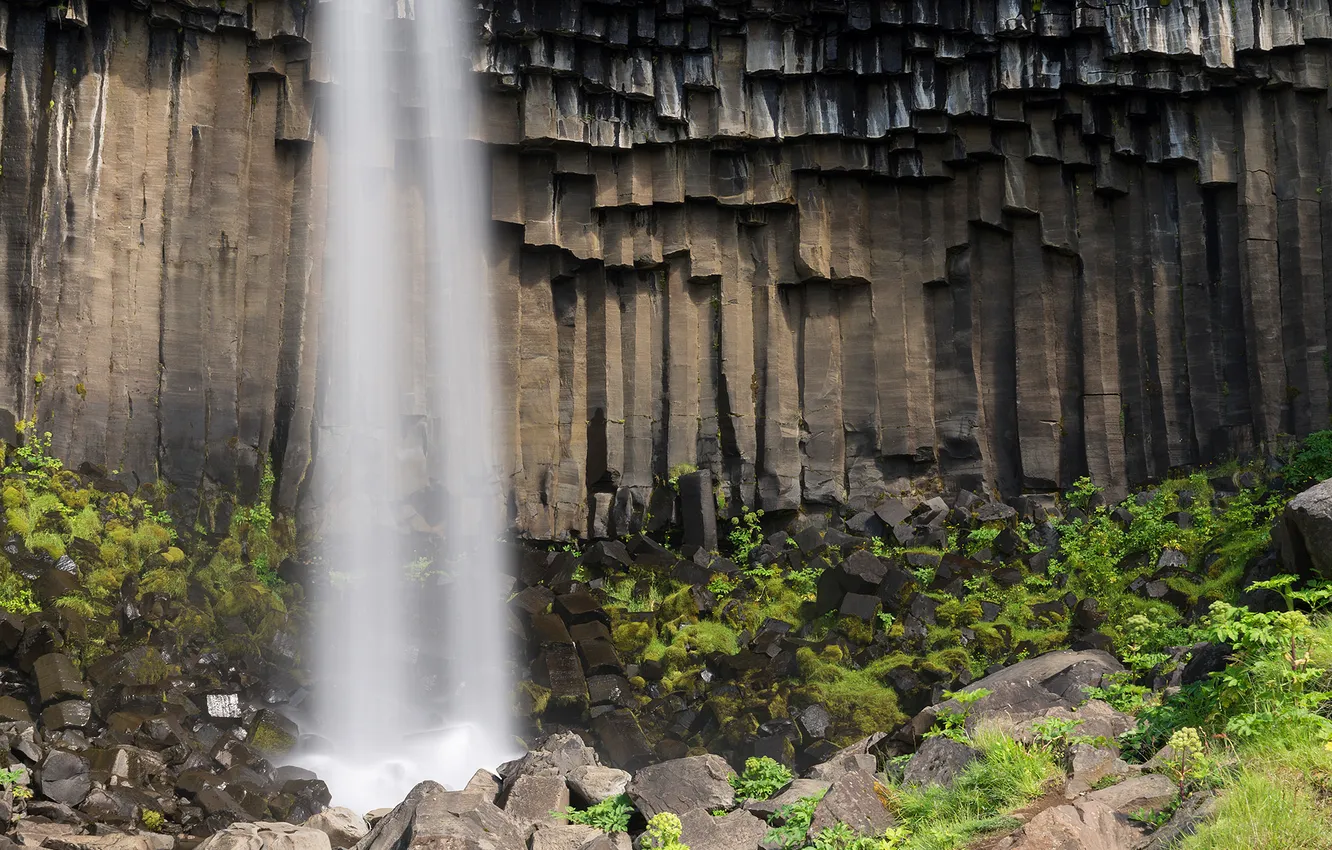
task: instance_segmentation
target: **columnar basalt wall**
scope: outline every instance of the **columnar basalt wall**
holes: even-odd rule
[[[1329,424],[1328,283],[1332,260],[1332,131],[1328,68],[1332,21],[1326,0],[810,0],[494,1],[487,4],[476,64],[489,83],[476,132],[493,150],[494,281],[502,329],[518,525],[542,538],[597,526],[619,534],[641,523],[654,481],[682,462],[710,469],[729,506],[869,505],[887,491],[915,486],[987,486],[1004,495],[1064,487],[1083,474],[1115,489]]]
[[[477,24],[474,64],[483,94],[470,126],[491,154],[492,264],[514,524],[532,537],[633,530],[643,521],[654,482],[684,462],[710,469],[727,506],[871,505],[886,490],[984,485],[1003,495],[1054,489],[1086,473],[1114,489],[1328,424],[1332,176],[1328,0],[617,0],[482,0],[464,5]],[[315,101],[321,83],[317,4],[299,0],[0,0],[0,418],[35,419],[64,457],[96,460],[132,482],[166,478],[187,506],[219,488],[252,492],[265,453],[280,467],[280,504],[296,506],[316,439],[316,374],[326,169]],[[386,13],[409,21],[414,0],[385,0]],[[403,186],[404,210],[419,207],[412,186]]]
[[[131,484],[163,478],[176,486],[182,508],[219,489],[254,494],[263,457],[271,451],[284,469],[302,471],[309,458],[324,195],[323,151],[312,125],[311,49],[306,39],[306,3],[301,0],[122,2],[0,2],[0,285],[0,414],[10,421],[35,418],[37,431],[50,431],[59,456],[99,463]],[[294,505],[300,475],[286,476],[280,500]]]

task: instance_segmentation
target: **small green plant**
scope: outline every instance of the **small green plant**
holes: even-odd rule
[[[153,810],[145,809],[141,815],[141,823],[144,828],[155,833],[161,831],[165,824],[165,817],[161,812]]]
[[[1054,717],[1046,717],[1032,723],[1033,740],[1036,746],[1048,752],[1057,763],[1066,764],[1071,748],[1077,744],[1093,743],[1095,739],[1089,736],[1074,735],[1075,730],[1085,721],[1081,719]]]
[[[732,556],[735,561],[742,566],[748,565],[750,560],[750,554],[763,543],[761,520],[764,514],[762,509],[752,511],[746,510],[741,517],[732,517],[732,529],[728,536],[732,549]]]
[[[1089,477],[1084,476],[1076,480],[1073,485],[1064,495],[1065,500],[1072,506],[1084,511],[1088,509],[1093,496],[1100,492],[1100,488],[1096,487]]]
[[[602,801],[583,810],[579,810],[571,806],[564,812],[551,812],[552,816],[564,819],[569,823],[594,827],[608,833],[627,832],[630,820],[635,809],[629,796],[621,794]]]
[[[735,790],[737,799],[767,800],[793,779],[793,774],[788,768],[767,756],[747,759],[742,773],[729,779],[730,783]]]
[[[678,490],[679,484],[679,479],[684,476],[698,471],[698,467],[695,464],[684,462],[671,467],[667,474],[667,481],[670,486]]]
[[[781,807],[769,819],[769,823],[773,825],[763,840],[767,843],[775,843],[785,850],[796,850],[805,846],[810,825],[816,808],[826,792],[802,798],[793,803]]]
[[[655,850],[688,850],[688,846],[679,842],[682,834],[682,825],[678,816],[669,812],[661,812],[649,819],[644,837],[644,845]]]
[[[966,720],[972,705],[991,694],[989,689],[977,688],[969,691],[944,692],[944,700],[953,700],[959,703],[961,709],[944,708],[937,714],[935,727],[925,733],[925,737],[944,736],[963,743],[968,743],[969,737],[966,728]]]
[[[1164,774],[1176,782],[1181,798],[1191,791],[1203,785],[1209,777],[1209,767],[1198,729],[1193,727],[1184,727],[1173,734],[1168,742],[1169,754],[1164,760]]]

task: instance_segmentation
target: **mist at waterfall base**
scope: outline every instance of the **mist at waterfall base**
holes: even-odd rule
[[[465,138],[469,111],[467,45],[458,5],[439,0],[398,5],[376,0],[333,0],[319,9],[331,18],[328,53],[335,81],[327,95],[330,174],[323,392],[317,464],[330,464],[321,569],[334,579],[313,601],[316,625],[312,729],[315,741],[293,759],[329,784],[334,803],[362,811],[395,804],[422,779],[460,788],[478,767],[493,768],[514,755],[500,548],[502,502],[492,437],[491,318],[482,247],[485,204],[477,178],[481,171]],[[439,499],[431,521],[444,535],[426,558],[403,532],[404,506],[425,478]]]

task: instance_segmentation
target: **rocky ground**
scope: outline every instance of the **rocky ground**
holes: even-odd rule
[[[295,637],[302,621],[298,564],[281,558],[281,522],[257,506],[225,505],[192,534],[180,533],[147,493],[127,494],[93,466],[73,473],[38,451],[11,456],[3,472],[6,535],[0,591],[0,726],[9,753],[0,775],[0,810],[13,843],[62,849],[168,850],[195,846],[401,848],[404,843],[551,850],[682,844],[697,850],[885,850],[892,847],[1159,848],[1214,809],[1212,785],[1181,776],[1168,740],[1183,721],[1162,722],[1159,706],[1207,681],[1238,649],[1204,640],[1196,625],[1213,602],[1242,599],[1256,612],[1281,606],[1282,588],[1240,592],[1286,569],[1304,579],[1325,574],[1322,540],[1332,539],[1332,485],[1313,486],[1280,513],[1295,485],[1310,479],[1294,460],[1176,479],[1110,506],[1093,490],[1003,503],[963,490],[946,498],[896,497],[850,517],[747,515],[720,529],[707,473],[689,471],[659,487],[657,520],[644,534],[552,550],[517,546],[509,609],[527,668],[518,695],[535,749],[457,792],[427,783],[390,814],[330,810],[328,788],[307,770],[277,766],[302,733],[291,720],[308,696]]]

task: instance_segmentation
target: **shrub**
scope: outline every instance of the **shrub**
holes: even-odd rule
[[[552,812],[552,816],[565,819],[568,823],[590,826],[608,833],[626,832],[634,810],[632,802],[627,795],[622,794],[606,799],[581,811],[571,806],[564,812]]]
[[[792,772],[785,766],[769,757],[751,757],[746,760],[743,772],[739,775],[730,777],[729,782],[735,790],[738,799],[766,800],[794,779]]]
[[[1287,485],[1295,489],[1302,489],[1332,476],[1332,430],[1323,430],[1311,434],[1304,439],[1282,471]]]

